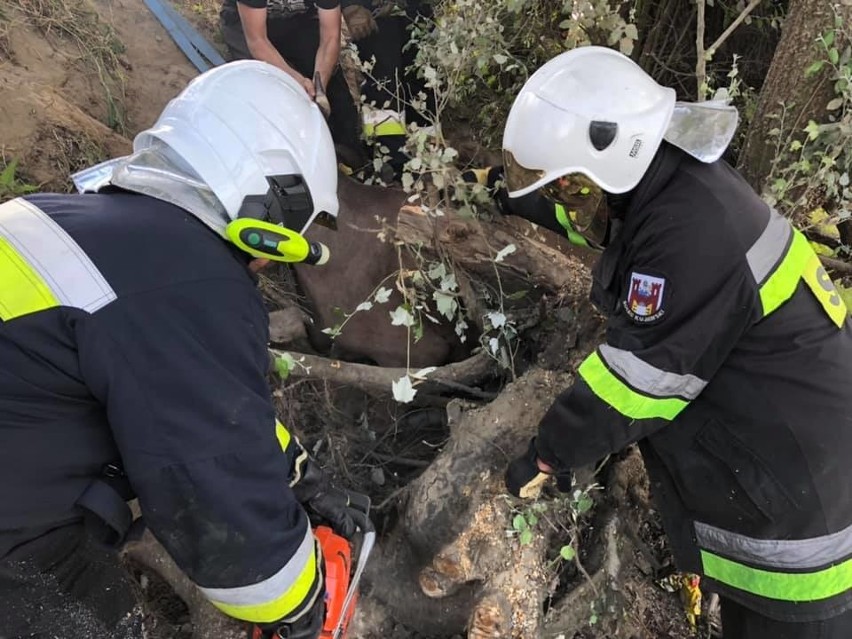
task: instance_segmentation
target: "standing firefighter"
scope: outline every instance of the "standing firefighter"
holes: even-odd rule
[[[783,216],[765,204],[731,167],[719,159],[736,127],[736,111],[719,103],[676,104],[673,90],[659,86],[628,58],[605,48],[585,47],[557,56],[531,77],[515,101],[506,124],[503,147],[510,195],[516,197],[541,189],[590,244],[606,247],[595,269],[592,300],[608,317],[606,341],[581,364],[575,384],[559,396],[543,419],[527,453],[509,465],[506,484],[515,495],[524,494],[540,472],[563,477],[638,440],[679,568],[704,575],[704,584],[721,595],[725,639],[846,638],[852,636],[852,402],[852,329],[842,300],[805,239]]]
[[[313,99],[318,97],[314,74],[319,74],[320,90],[327,95],[329,111],[329,125],[340,159],[354,169],[366,163],[366,154],[360,139],[359,115],[342,72],[338,67],[341,33],[341,7],[353,4],[356,0],[260,0],[224,0],[220,14],[222,34],[232,59],[254,59],[267,62],[289,73]]]
[[[81,195],[39,194],[0,205],[0,559],[0,638],[34,636],[66,639],[141,638],[140,608],[133,582],[104,542],[120,543],[131,521],[125,500],[137,495],[147,526],[214,605],[227,614],[272,629],[285,626],[289,636],[316,637],[324,615],[322,561],[304,509],[331,522],[342,535],[352,534],[355,522],[342,491],[334,488],[275,416],[267,384],[267,316],[252,274],[270,258],[321,261],[298,234],[317,218],[337,215],[336,166],[331,139],[320,111],[291,76],[265,63],[246,61],[225,65],[198,77],[166,107],[156,124],[136,137],[132,155],[102,164],[74,177]],[[280,255],[275,235],[302,249]]]

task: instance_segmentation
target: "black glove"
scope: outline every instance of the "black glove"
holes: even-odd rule
[[[525,454],[512,461],[507,468],[505,479],[506,487],[512,495],[522,498],[534,498],[538,496],[543,485],[552,474],[556,476],[558,490],[562,492],[569,492],[572,487],[572,475],[570,471],[561,471],[554,473],[546,473],[541,470],[537,462],[538,456],[534,438],[532,438]]]
[[[310,515],[314,515],[320,524],[327,523],[338,534],[347,539],[352,539],[361,520],[357,511],[350,507],[349,491],[335,487],[316,462],[304,451],[295,461],[294,476],[291,487],[297,499]]]

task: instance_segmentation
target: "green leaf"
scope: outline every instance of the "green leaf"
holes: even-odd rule
[[[810,77],[814,75],[820,71],[824,65],[825,61],[823,60],[819,60],[814,62],[806,69],[805,74],[806,78]]]
[[[276,357],[274,362],[275,370],[278,375],[282,380],[286,380],[296,364],[294,359],[291,354],[285,352]]]
[[[538,522],[538,518],[537,516],[533,514],[529,514],[528,516],[527,514],[527,519],[528,523],[531,527],[536,525]]]
[[[814,120],[810,120],[804,130],[808,135],[808,140],[815,140],[819,136],[820,132],[820,126]]]
[[[562,558],[567,561],[573,560],[576,554],[574,548],[570,545],[565,545],[560,548],[559,554]]]
[[[582,514],[589,511],[592,507],[594,502],[588,495],[582,495],[577,502],[576,507],[577,512]]]
[[[15,175],[17,167],[17,159],[14,159],[6,165],[0,176],[0,185],[7,187],[11,187],[15,180]]]
[[[831,111],[839,109],[843,105],[844,99],[841,97],[837,97],[828,102],[826,106],[826,110]]]
[[[494,61],[499,65],[503,65],[508,61],[508,57],[504,55],[500,54],[495,54],[492,56]]]
[[[528,529],[528,525],[526,519],[523,514],[518,514],[513,518],[512,523],[513,529],[517,531],[522,531]]]
[[[835,48],[831,48],[828,52],[828,56],[831,63],[835,65],[839,63],[839,51]]]
[[[833,30],[826,33],[823,37],[823,41],[826,47],[830,47],[833,45],[835,38],[835,31]]]
[[[521,532],[519,539],[521,545],[527,545],[531,543],[533,538],[533,534],[530,529],[526,529]]]

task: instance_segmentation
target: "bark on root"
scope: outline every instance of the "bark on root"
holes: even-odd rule
[[[552,396],[571,383],[571,375],[533,369],[508,387],[489,405],[479,408],[453,401],[448,408],[451,435],[449,442],[428,469],[411,484],[400,523],[383,545],[382,556],[374,562],[370,576],[372,595],[387,607],[389,616],[426,633],[451,634],[465,630],[470,639],[490,637],[525,638],[548,636],[583,627],[589,616],[590,603],[612,592],[606,585],[616,583],[623,557],[630,548],[623,530],[630,522],[616,514],[618,505],[600,506],[593,530],[600,531],[582,560],[591,577],[578,577],[576,587],[557,601],[551,601],[556,580],[552,547],[567,543],[564,533],[539,525],[530,542],[523,545],[512,531],[512,517],[530,505],[505,495],[502,475],[509,459],[523,451]],[[408,578],[415,579],[421,593],[398,587]],[[442,619],[440,609],[466,611]],[[624,500],[628,491],[613,489],[613,494]],[[388,566],[395,566],[396,575],[387,575]],[[550,610],[544,614],[547,601],[551,602]]]

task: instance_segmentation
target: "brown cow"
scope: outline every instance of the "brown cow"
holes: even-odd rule
[[[393,227],[407,195],[399,189],[365,185],[348,178],[341,177],[338,189],[340,205],[336,232],[314,224],[306,234],[309,239],[327,244],[331,255],[329,262],[321,267],[299,265],[295,267],[297,280],[311,307],[314,322],[308,333],[315,348],[325,352],[332,345],[330,338],[321,331],[339,324],[341,319],[335,308],[351,314],[361,302],[369,300],[372,292],[384,280],[399,270],[400,264],[396,246],[377,237],[383,221]],[[343,357],[369,360],[381,366],[418,368],[444,364],[467,355],[450,324],[437,325],[425,319],[422,339],[409,345],[409,331],[403,326],[392,326],[389,313],[403,302],[402,295],[395,289],[394,278],[389,278],[383,286],[394,291],[388,303],[374,305],[371,310],[358,312],[346,323],[342,333],[334,341],[335,350]]]

